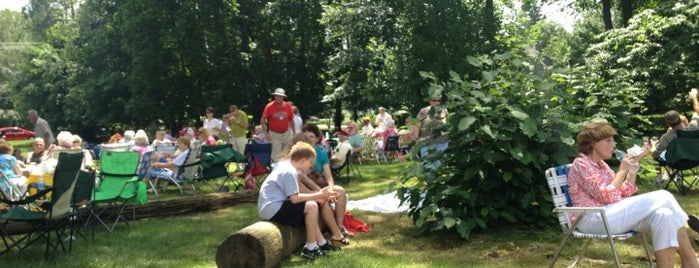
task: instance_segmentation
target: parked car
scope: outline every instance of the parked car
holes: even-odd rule
[[[6,140],[24,140],[29,139],[35,137],[34,131],[30,131],[19,127],[3,127],[1,128],[0,129],[0,138],[2,138]]]

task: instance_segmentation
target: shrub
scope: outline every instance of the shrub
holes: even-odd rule
[[[553,224],[551,197],[544,176],[545,169],[552,166],[568,163],[576,156],[575,137],[579,124],[591,118],[606,119],[617,127],[622,135],[631,135],[636,132],[628,127],[632,110],[637,107],[638,100],[625,96],[634,89],[620,86],[616,89],[587,76],[580,70],[560,70],[546,77],[534,74],[535,64],[514,53],[506,53],[490,56],[471,57],[468,62],[482,69],[480,80],[467,82],[454,72],[448,82],[440,82],[430,74],[422,75],[432,81],[429,90],[431,94],[443,92],[450,112],[446,127],[449,132],[449,148],[442,153],[431,153],[421,161],[429,163],[440,159],[442,165],[433,170],[418,162],[405,171],[399,190],[402,200],[410,204],[409,214],[420,233],[455,231],[466,240],[472,231],[510,223],[522,223],[540,226]],[[421,140],[415,150],[423,145]]]

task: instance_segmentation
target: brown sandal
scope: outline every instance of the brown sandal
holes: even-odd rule
[[[331,238],[330,240],[333,245],[338,244],[343,245],[345,246],[350,244],[350,240],[346,237],[344,237],[340,239],[333,239]]]

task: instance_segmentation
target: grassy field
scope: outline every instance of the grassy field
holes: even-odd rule
[[[354,216],[367,222],[372,230],[368,233],[358,234],[353,240],[351,245],[326,257],[310,262],[301,259],[297,253],[282,261],[279,267],[505,267],[538,267],[547,266],[562,234],[557,225],[544,229],[535,229],[528,226],[513,225],[506,228],[473,233],[470,240],[461,240],[455,235],[415,236],[410,218],[406,215],[353,211]],[[207,213],[158,219],[152,218],[134,222],[131,226],[119,225],[114,233],[108,233],[98,226],[94,241],[75,240],[73,252],[69,255],[59,254],[54,263],[40,261],[29,263],[16,251],[0,256],[0,267],[216,267],[214,257],[218,246],[228,235],[258,220],[255,204],[250,203]],[[402,162],[385,165],[367,164],[361,166],[363,178],[354,177],[346,187],[352,199],[360,199],[391,191],[391,185],[399,181],[398,174],[410,163]],[[617,243],[621,260],[629,267],[644,266],[646,261],[639,239]],[[612,266],[612,257],[609,253],[608,245],[603,242],[593,242],[588,251],[587,257],[580,267]],[[699,212],[698,198],[699,190],[694,190],[685,196],[675,195],[689,213]],[[563,251],[557,267],[564,267],[575,254],[573,246]],[[33,246],[28,249],[31,254],[43,255],[43,246]],[[158,198],[183,198],[171,190]],[[656,189],[647,183],[645,191]],[[690,237],[698,235],[690,231]]]

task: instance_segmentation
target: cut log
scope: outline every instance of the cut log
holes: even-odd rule
[[[304,245],[305,241],[305,230],[302,228],[298,228],[265,221],[259,221],[230,235],[218,248],[215,259],[218,267],[225,268],[230,267],[243,268],[252,267],[256,268],[261,267],[270,268],[278,266],[281,260],[290,255],[297,249]]]

